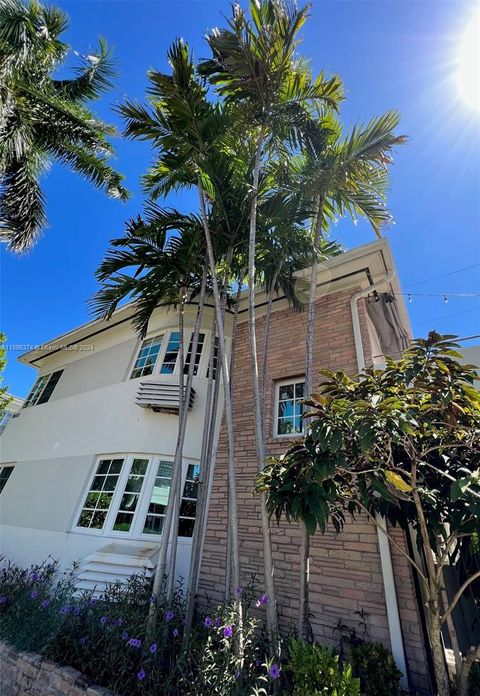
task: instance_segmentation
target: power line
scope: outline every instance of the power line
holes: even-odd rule
[[[440,320],[467,313],[480,310],[480,306],[458,312],[457,312],[446,315],[439,316],[418,322],[412,322],[416,325],[428,323],[435,321]]]
[[[433,280],[450,276],[452,275],[479,267],[480,267],[480,263],[478,263],[465,267],[443,274],[435,276],[408,285],[405,287],[414,287],[421,284],[427,283]]]

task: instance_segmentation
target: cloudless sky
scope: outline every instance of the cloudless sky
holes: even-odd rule
[[[338,72],[345,82],[348,99],[342,106],[342,118],[347,127],[395,107],[402,113],[401,132],[409,136],[409,142],[396,152],[389,203],[397,224],[388,231],[403,291],[422,294],[480,293],[480,111],[474,112],[459,98],[454,78],[456,57],[465,27],[479,7],[478,3],[456,1],[342,0],[313,2],[310,19],[302,31],[304,39],[301,52],[311,60],[313,71]],[[49,228],[30,253],[17,257],[2,251],[2,328],[11,344],[41,344],[91,319],[85,302],[97,288],[94,273],[106,250],[109,239],[122,233],[124,220],[142,211],[143,197],[138,181],[152,157],[149,146],[116,138],[116,167],[126,175],[126,184],[133,195],[127,205],[114,201],[59,165],[54,165],[44,180]],[[222,24],[229,11],[229,2],[176,0],[58,0],[57,4],[67,12],[71,21],[64,39],[79,53],[87,54],[95,48],[99,34],[114,48],[119,74],[114,89],[93,106],[99,115],[121,128],[121,121],[111,108],[126,96],[141,100],[145,94],[147,68],[167,69],[165,53],[173,38],[180,36],[190,43],[197,57],[206,57],[209,50],[203,38],[207,30]],[[451,298],[415,296],[408,306],[415,336],[423,335],[430,329],[467,336],[480,333],[480,296]],[[25,396],[35,379],[32,369],[16,362],[17,351],[9,350],[5,382],[14,395]],[[374,239],[366,224],[343,221],[332,229],[332,236],[350,248]],[[195,203],[187,193],[169,202],[184,210]]]

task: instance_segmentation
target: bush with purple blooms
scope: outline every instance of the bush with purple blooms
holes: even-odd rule
[[[121,696],[261,696],[294,694],[301,696],[335,693],[339,696],[358,696],[358,679],[353,678],[350,666],[340,664],[338,656],[328,649],[298,641],[283,644],[284,661],[289,652],[290,662],[281,664],[278,659],[268,658],[269,652],[265,630],[265,609],[270,599],[257,589],[254,578],[249,586],[236,593],[233,601],[207,610],[197,617],[188,639],[184,638],[184,604],[182,587],[177,587],[170,602],[156,604],[157,622],[153,632],[146,636],[146,621],[152,602],[152,582],[144,575],[133,575],[126,583],[110,585],[100,597],[74,591],[75,568],[60,574],[57,563],[51,562],[25,569],[7,562],[0,569],[0,637],[23,651],[37,652],[63,665],[70,665]],[[239,657],[239,621],[243,622],[243,657]],[[238,614],[241,600],[242,617]]]

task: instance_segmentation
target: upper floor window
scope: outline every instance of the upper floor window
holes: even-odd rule
[[[0,435],[2,434],[11,418],[13,417],[13,412],[7,410],[4,410],[0,411]]]
[[[12,466],[1,466],[0,469],[0,493],[2,492],[9,478],[13,471],[14,467]]]
[[[167,374],[172,374],[178,371],[177,365],[180,346],[180,332],[176,331],[171,331],[166,335],[160,335],[144,340],[141,346],[134,364],[130,377],[132,379],[150,375],[154,373]],[[194,362],[193,374],[196,376],[200,369],[200,364],[206,335],[203,333],[199,333],[197,347]],[[192,358],[193,342],[193,334],[191,334],[185,359],[184,372],[187,375]]]
[[[163,336],[161,335],[143,341],[133,369],[131,379],[148,375],[153,373],[162,344]]]
[[[178,355],[180,344],[180,332],[172,331],[170,334],[168,345],[166,351],[160,371],[160,373],[165,374],[171,374],[174,372]]]
[[[289,436],[301,434],[303,431],[303,423],[302,419],[303,409],[304,390],[305,384],[304,379],[284,381],[276,384],[275,401],[275,425],[274,434],[280,436]]]
[[[197,346],[193,370],[193,375],[197,376],[201,356],[205,339],[205,333],[199,333]],[[189,370],[193,347],[193,334],[192,334],[185,362],[184,369],[184,373],[188,374]]]
[[[23,406],[23,408],[39,404],[46,403],[50,398],[64,370],[60,370],[44,376],[39,377],[35,383]]]

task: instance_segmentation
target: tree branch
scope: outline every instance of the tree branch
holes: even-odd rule
[[[473,582],[480,577],[480,570],[475,573],[463,583],[455,595],[453,599],[445,613],[441,619],[441,623],[443,624],[451,614],[466,588]]]

